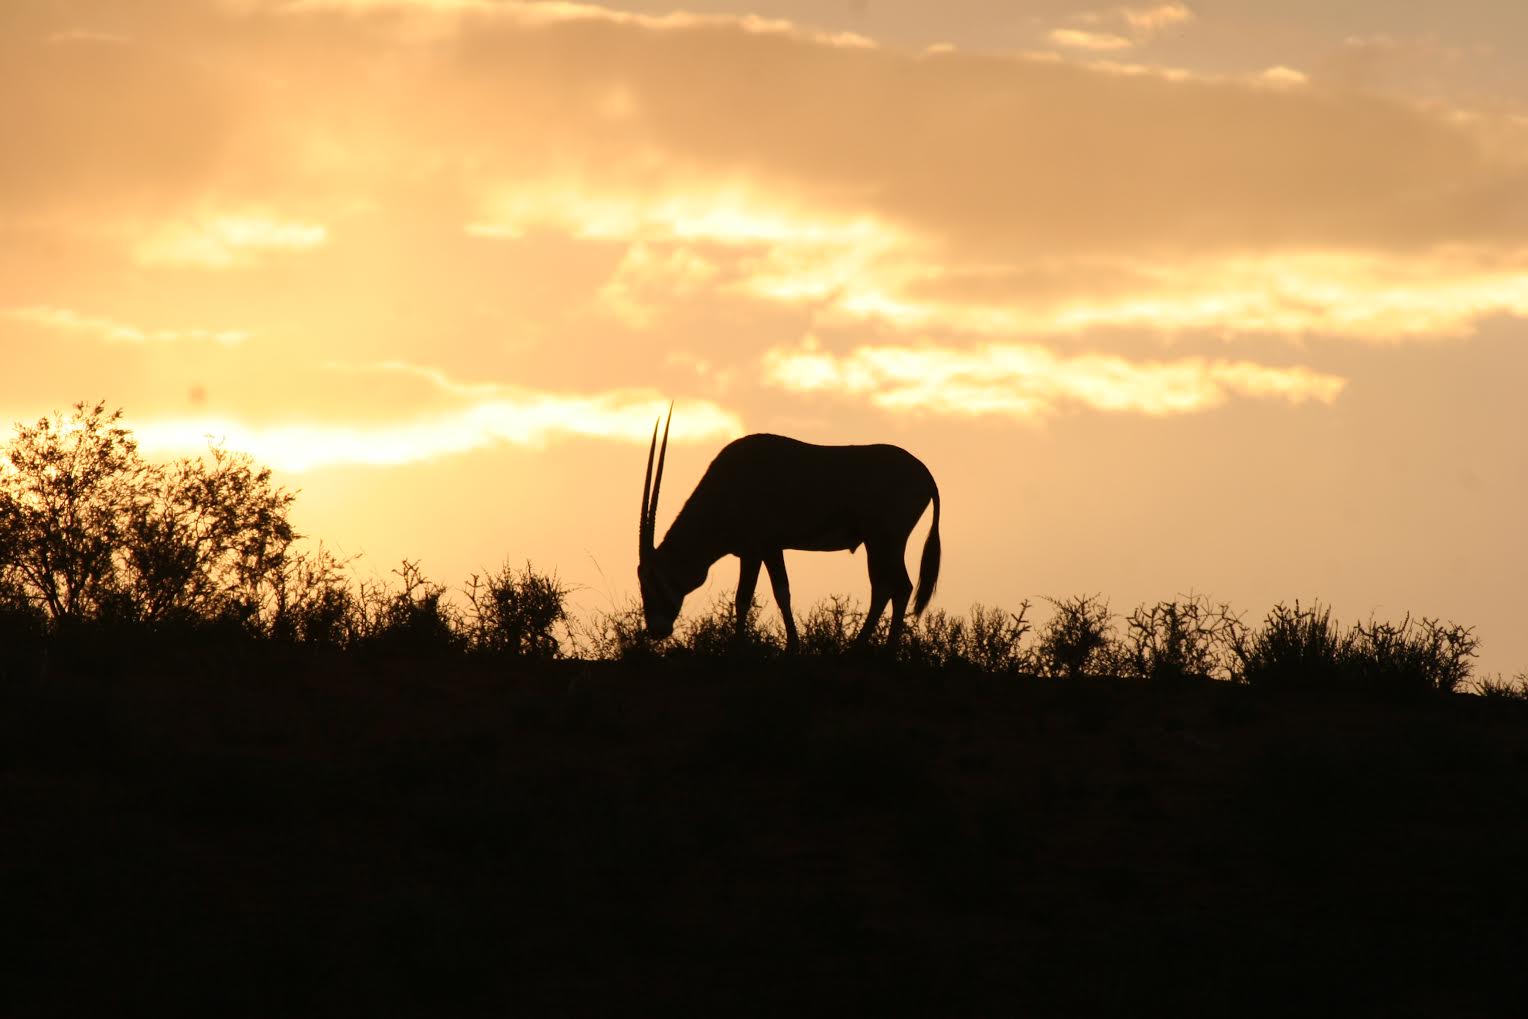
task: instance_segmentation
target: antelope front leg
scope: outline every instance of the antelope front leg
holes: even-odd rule
[[[740,556],[740,572],[735,604],[735,626],[734,641],[740,644],[743,639],[748,616],[752,603],[762,559],[756,557]]]
[[[774,550],[763,559],[768,570],[773,593],[786,630],[786,651],[792,653],[799,651],[799,641],[791,607],[789,583],[781,550]]]

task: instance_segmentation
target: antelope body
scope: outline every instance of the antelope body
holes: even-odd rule
[[[871,584],[870,607],[855,644],[863,646],[888,603],[892,608],[889,643],[899,640],[910,597],[914,614],[921,614],[933,594],[940,566],[939,492],[927,467],[910,453],[894,445],[816,445],[773,434],[752,434],[729,443],[713,460],[660,544],[654,544],[655,519],[668,433],[666,424],[656,474],[652,471],[658,431],[655,425],[643,496],[638,570],[648,634],[658,638],[669,636],[685,596],[703,584],[710,566],[725,555],[737,555],[741,564],[736,599],[738,637],[742,633],[761,567],[767,567],[774,595],[784,621],[789,650],[798,648],[783,550],[834,551],[865,547]],[[904,563],[905,546],[913,528],[931,501],[933,506],[932,524],[922,552],[916,597]]]

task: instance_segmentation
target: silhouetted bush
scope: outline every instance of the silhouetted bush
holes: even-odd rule
[[[1240,666],[1239,679],[1251,685],[1280,689],[1327,688],[1340,681],[1347,643],[1330,617],[1330,609],[1317,604],[1302,609],[1298,600],[1292,608],[1280,602],[1271,610],[1259,629],[1243,635],[1235,647]]]
[[[347,570],[353,559],[342,560],[320,545],[316,550],[287,556],[272,577],[272,616],[266,634],[283,641],[336,648],[351,646],[359,639],[364,629],[363,613]]]
[[[676,622],[675,629],[667,645],[668,652],[679,650],[693,654],[717,656],[734,651],[735,606],[732,598],[718,594],[709,605],[684,614]],[[757,605],[750,606],[748,617],[755,616]],[[745,619],[744,626],[748,626],[752,619]]]
[[[802,653],[824,656],[840,655],[849,651],[864,621],[865,614],[853,597],[832,595],[810,607],[798,621],[798,636]]]
[[[735,598],[721,593],[708,606],[683,613],[672,637],[658,642],[647,637],[640,602],[633,600],[619,611],[596,613],[588,623],[573,625],[571,644],[576,655],[603,660],[675,656],[730,657],[740,656],[769,658],[785,653],[784,627],[776,612],[754,602],[746,619],[741,644],[735,637]],[[936,669],[951,668],[1001,674],[1031,671],[1031,662],[1023,641],[1030,628],[1027,601],[1017,614],[974,604],[969,619],[935,610],[907,623],[896,658],[902,662]],[[797,620],[800,654],[823,657],[850,655],[865,615],[854,598],[834,594],[812,605]],[[889,630],[889,619],[882,619],[872,633],[872,642],[883,643]]]
[[[905,629],[898,651],[899,660],[930,669],[969,669],[970,664],[964,653],[966,648],[966,624],[963,618],[951,615],[940,609],[931,609]]]
[[[908,626],[897,654],[902,661],[933,669],[952,669],[1002,675],[1012,675],[1033,670],[1031,656],[1022,643],[1031,628],[1026,618],[1029,607],[1028,601],[1021,603],[1019,613],[1011,613],[977,604],[973,605],[969,617],[946,614],[943,610],[931,610]]]
[[[783,652],[785,641],[783,625],[776,613],[765,623],[763,608],[756,598],[752,603],[744,620],[740,641],[736,629],[736,610],[735,597],[719,593],[708,607],[680,619],[673,636],[667,646],[667,652],[708,656],[743,656],[754,659],[773,657]]]
[[[359,629],[360,642],[369,648],[412,654],[441,654],[463,647],[460,617],[445,599],[447,588],[427,578],[420,569],[417,561],[403,560],[399,568],[391,572],[401,580],[397,590],[385,583],[362,583],[358,599],[361,618]]]
[[[1010,674],[1035,671],[1033,656],[1022,644],[1032,628],[1027,619],[1030,603],[1024,599],[1016,613],[974,603],[968,622],[966,641],[966,657],[976,666],[986,672],[997,674]]]
[[[1043,675],[1073,679],[1086,675],[1106,675],[1116,672],[1121,654],[1113,634],[1107,600],[1097,594],[1059,600],[1047,598],[1056,609],[1056,613],[1039,632],[1035,656],[1036,669]]]
[[[1471,687],[1474,693],[1488,700],[1509,701],[1528,703],[1528,673],[1519,673],[1509,680],[1505,679],[1500,675],[1479,677],[1472,682]]]
[[[1399,624],[1373,621],[1357,624],[1344,633],[1331,617],[1330,610],[1317,603],[1305,610],[1297,602],[1292,609],[1281,603],[1273,608],[1261,628],[1237,639],[1237,653],[1241,661],[1241,679],[1250,684],[1279,689],[1337,689],[1374,696],[1402,696],[1455,691],[1467,680],[1479,645],[1471,628],[1430,619],[1413,620],[1409,615]]]
[[[651,658],[658,654],[657,643],[645,633],[645,619],[640,601],[631,597],[624,607],[595,612],[588,620],[571,626],[571,641],[576,656],[591,659],[612,661]]]
[[[1213,606],[1201,597],[1193,595],[1180,599],[1139,606],[1127,617],[1122,661],[1130,675],[1151,681],[1173,681],[1195,678],[1230,678],[1237,670],[1236,643],[1244,627],[1225,605]]]
[[[1399,625],[1373,621],[1353,626],[1346,641],[1345,681],[1360,689],[1377,694],[1401,696],[1439,692],[1452,693],[1470,676],[1470,660],[1476,656],[1478,641],[1470,628],[1426,618],[1415,621],[1408,615]]]
[[[539,575],[528,562],[523,570],[516,571],[506,564],[495,574],[472,574],[465,590],[468,607],[464,620],[466,644],[474,651],[543,660],[559,657],[564,643],[557,629],[566,630],[567,616],[564,603],[569,591],[552,576]]]

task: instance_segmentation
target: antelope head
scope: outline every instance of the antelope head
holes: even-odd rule
[[[638,574],[647,631],[650,636],[661,639],[671,634],[684,597],[669,575],[663,555],[655,545],[656,516],[673,405],[664,424],[662,446],[658,447],[658,425],[656,421],[650,447],[643,493],[639,535],[639,557]],[[654,475],[654,455],[657,451],[657,467]]]

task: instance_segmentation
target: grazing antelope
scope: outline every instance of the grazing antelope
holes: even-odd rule
[[[761,566],[767,567],[774,596],[783,618],[789,651],[799,647],[783,556],[784,549],[825,551],[866,549],[871,590],[869,610],[855,643],[863,647],[888,602],[892,609],[889,644],[897,644],[913,588],[904,563],[905,547],[913,527],[932,501],[932,525],[923,549],[913,612],[920,615],[934,592],[940,566],[939,491],[925,464],[893,444],[820,446],[773,434],[751,434],[729,443],[713,460],[660,544],[654,545],[656,514],[668,436],[666,421],[660,450],[656,422],[650,446],[640,520],[638,573],[648,634],[658,639],[669,636],[685,596],[703,584],[711,565],[727,554],[739,556],[741,566],[736,596],[737,635],[741,637]]]

